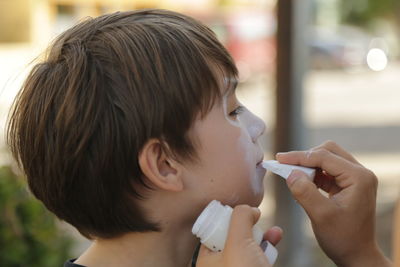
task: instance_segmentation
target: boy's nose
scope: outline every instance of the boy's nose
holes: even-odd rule
[[[253,126],[250,127],[254,127],[254,129],[250,131],[253,133],[250,135],[253,143],[257,142],[258,138],[265,132],[266,128],[266,126],[263,120],[262,120],[258,117],[254,115],[255,119],[255,122]]]
[[[250,137],[251,137],[253,143],[255,143],[261,135],[265,132],[266,126],[263,120],[262,120],[258,117],[249,111],[244,112],[246,113],[244,117],[242,119],[244,120],[246,128]]]

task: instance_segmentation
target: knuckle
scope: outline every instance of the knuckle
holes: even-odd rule
[[[365,177],[366,177],[365,179],[368,183],[370,185],[373,187],[377,187],[378,185],[378,179],[374,172],[369,169],[365,169],[367,168],[363,169],[365,170]]]
[[[370,188],[375,189],[378,187],[378,179],[374,172],[366,168],[360,166],[358,170],[353,174],[356,176],[358,176],[360,185],[361,185],[366,189]]]
[[[337,143],[331,140],[328,140],[324,142],[323,145],[325,147],[328,149],[332,149],[338,147]]]

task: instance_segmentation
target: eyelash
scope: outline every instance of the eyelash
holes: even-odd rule
[[[245,109],[244,106],[238,106],[238,107],[233,110],[233,111],[229,113],[229,117],[230,116],[234,117],[242,113],[244,110]]]

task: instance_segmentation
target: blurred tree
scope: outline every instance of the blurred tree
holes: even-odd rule
[[[400,40],[400,0],[339,0],[341,5],[342,22],[352,24],[357,26],[366,27],[373,26],[373,22],[377,19],[383,19],[391,23],[397,33],[397,40]],[[398,45],[400,45],[399,41],[397,41]]]
[[[365,26],[369,24],[373,19],[379,18],[383,18],[391,20],[397,24],[400,28],[400,0],[350,0],[352,1],[344,0],[340,0],[341,2],[342,19],[344,22],[353,24],[361,26]]]
[[[72,239],[60,231],[56,224],[56,220],[54,216],[44,208],[43,204],[31,196],[26,187],[25,183],[22,178],[17,176],[10,167],[0,167],[0,266],[9,267],[15,267],[30,266],[34,267],[61,266],[65,260],[70,258],[70,250],[73,244]]]

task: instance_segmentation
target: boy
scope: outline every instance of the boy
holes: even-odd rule
[[[265,129],[264,123],[239,104],[235,96],[237,70],[231,57],[208,28],[190,17],[164,10],[141,10],[133,12],[119,12],[84,21],[63,33],[52,45],[45,60],[33,68],[14,104],[8,128],[8,141],[14,156],[19,162],[27,176],[29,185],[34,195],[44,203],[49,210],[78,229],[83,235],[93,240],[93,244],[73,263],[69,262],[66,266],[188,266],[198,241],[191,233],[191,227],[203,208],[214,198],[232,206],[243,204],[258,206],[263,198],[262,182],[265,172],[259,165],[263,158],[263,152],[257,141]]]

